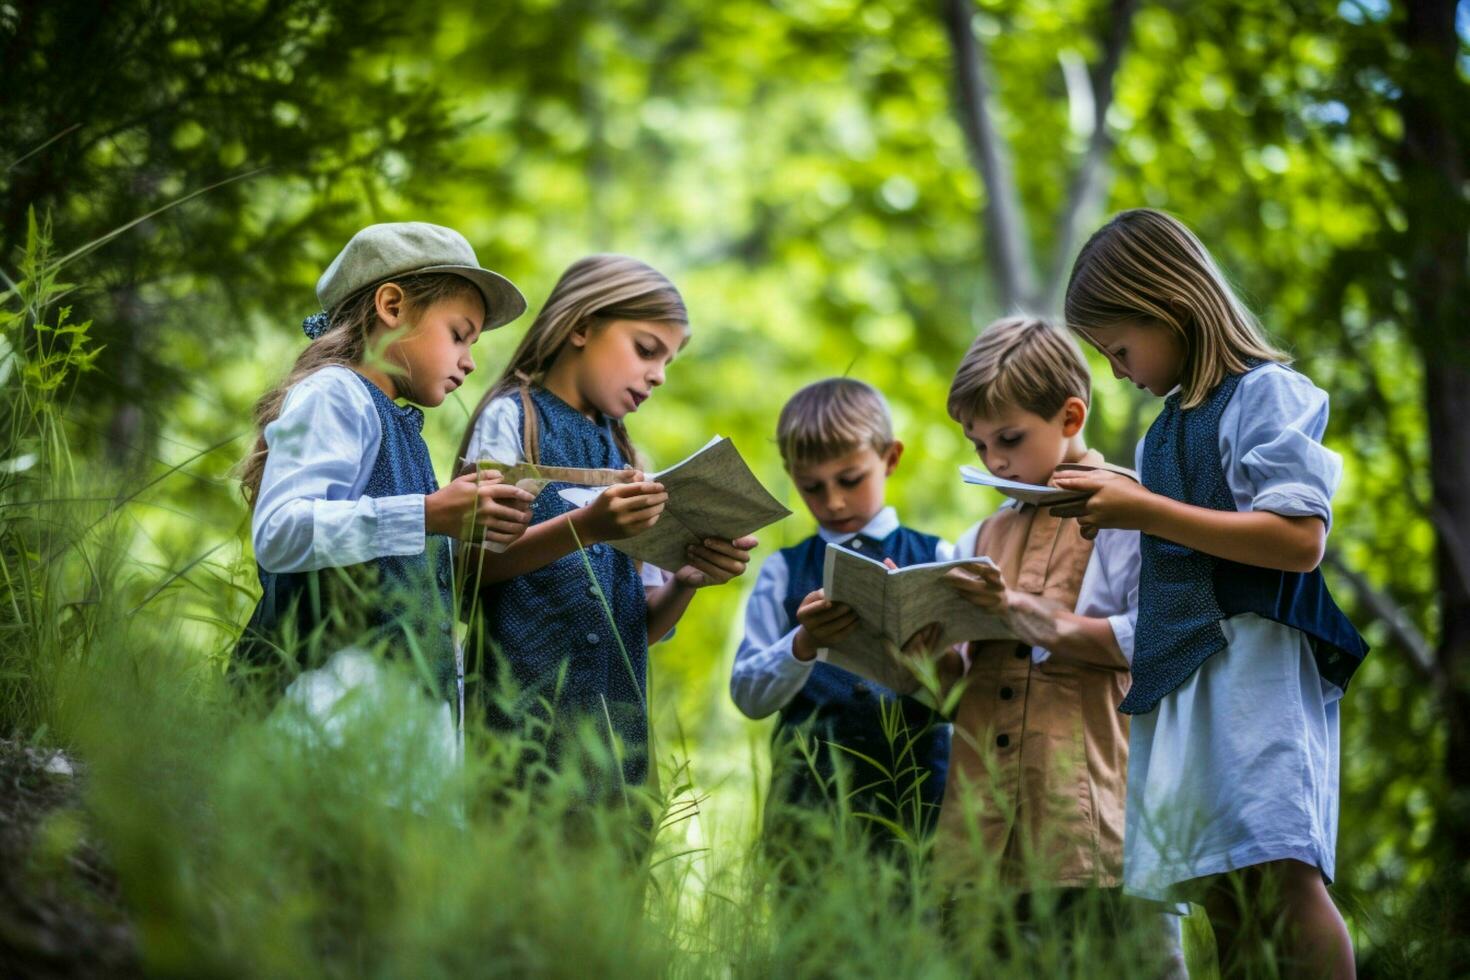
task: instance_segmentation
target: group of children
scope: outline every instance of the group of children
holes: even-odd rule
[[[1010,502],[950,544],[902,525],[884,490],[902,455],[881,394],[855,379],[829,379],[801,389],[782,410],[776,434],[784,466],[819,527],[813,536],[766,558],[750,596],[730,686],[736,705],[751,718],[779,713],[770,817],[842,803],[893,835],[935,836],[936,868],[959,890],[990,865],[1021,890],[1121,890],[1152,902],[1202,902],[1224,955],[1247,929],[1234,890],[1271,888],[1294,955],[1335,975],[1352,975],[1352,943],[1324,885],[1334,875],[1340,696],[1367,648],[1327,593],[1319,570],[1341,465],[1323,444],[1328,398],[1271,346],[1196,237],[1172,216],[1141,208],[1114,216],[1080,251],[1066,293],[1065,328],[1029,316],[1001,319],[982,332],[957,367],[947,408],[992,474],[1010,480],[1085,492],[1083,500],[1049,508]],[[326,652],[369,638],[413,661],[438,696],[453,699],[460,618],[469,621],[468,672],[501,694],[484,700],[494,726],[539,725],[546,752],[531,765],[565,766],[577,731],[608,754],[578,763],[626,788],[649,781],[647,647],[673,630],[697,590],[742,575],[756,539],[702,541],[678,570],[643,567],[608,544],[654,525],[668,500],[662,486],[645,478],[622,420],[650,397],[691,335],[678,290],[650,266],[624,256],[593,255],[566,270],[502,373],[470,416],[450,484],[438,487],[421,432],[423,408],[437,408],[474,368],[472,344],[526,308],[514,285],[481,267],[464,238],[437,225],[374,225],[355,236],[317,283],[323,311],[305,323],[311,342],[283,383],[257,405],[260,439],[243,472],[263,593],[236,655],[241,668],[293,667],[303,646]],[[823,555],[836,545],[900,566],[985,556],[949,570],[944,586],[1005,620],[1017,638],[936,650],[928,627],[903,647],[929,685],[895,692],[827,663],[827,650],[857,627],[857,613],[822,594]],[[1165,399],[1129,470],[1108,464],[1083,438],[1092,385],[1075,335],[1104,355],[1116,376]],[[578,477],[567,469],[624,470],[622,480],[579,508],[555,492]],[[478,462],[535,462],[555,481],[534,497]]]

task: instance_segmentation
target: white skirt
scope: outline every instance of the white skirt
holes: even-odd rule
[[[1207,660],[1180,688],[1163,698],[1153,712],[1132,717],[1124,849],[1125,891],[1158,901],[1176,898],[1170,887],[1194,879],[1277,860],[1292,859],[1317,867],[1329,883],[1334,875],[1339,789],[1339,706],[1343,691],[1321,678],[1305,634],[1251,613],[1221,622],[1228,646]]]

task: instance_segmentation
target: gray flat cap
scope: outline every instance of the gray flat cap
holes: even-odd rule
[[[472,282],[482,294],[486,310],[485,331],[501,326],[519,317],[526,309],[526,301],[518,289],[505,277],[481,267],[473,249],[464,237],[450,228],[422,222],[376,223],[357,232],[319,278],[315,290],[324,310],[330,312],[349,297],[364,288],[396,276],[421,273],[454,273]]]

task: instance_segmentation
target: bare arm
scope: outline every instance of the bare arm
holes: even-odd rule
[[[1325,550],[1326,528],[1323,520],[1314,516],[1285,516],[1265,511],[1242,512],[1218,511],[1159,497],[1159,504],[1139,530],[1220,558],[1245,564],[1291,572],[1310,572],[1320,565]]]
[[[1308,516],[1289,517],[1265,511],[1236,512],[1218,511],[1180,502],[1148,490],[1127,477],[1105,471],[1074,475],[1058,473],[1054,481],[1059,488],[1089,491],[1092,495],[1080,503],[1052,508],[1056,516],[1077,518],[1085,536],[1093,537],[1100,528],[1134,529],[1220,558],[1254,566],[1293,572],[1312,572],[1320,563],[1325,549],[1326,525],[1320,518]]]
[[[1126,670],[1130,666],[1118,643],[1111,623],[1105,618],[1082,616],[1058,603],[1025,592],[1007,589],[1006,594],[1007,617],[1021,638],[1031,644],[1049,651],[1053,659],[1101,668]]]

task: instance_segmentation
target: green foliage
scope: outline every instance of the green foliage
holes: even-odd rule
[[[43,740],[65,738],[96,760],[91,809],[113,851],[153,966],[261,972],[413,972],[419,954],[442,971],[549,970],[545,951],[567,949],[610,972],[815,972],[831,958],[879,973],[964,972],[929,945],[935,930],[902,867],[833,854],[829,884],[780,891],[753,848],[769,764],[765,724],[739,719],[725,692],[746,580],[700,594],[672,640],[653,648],[651,698],[674,819],[647,875],[611,869],[610,847],[565,857],[561,835],[482,803],[501,770],[483,732],[464,771],[415,812],[360,793],[376,754],[401,759],[371,731],[321,759],[309,757],[222,691],[216,674],[254,600],[255,571],[231,466],[244,454],[249,406],[298,353],[315,275],[354,228],[369,221],[416,218],[455,225],[537,305],[566,264],[591,250],[623,250],[655,262],[686,293],[694,339],[629,428],[655,460],[678,459],[719,431],[798,515],[762,535],[761,556],[812,530],[772,443],[778,407],[802,383],[851,372],[887,393],[906,452],[889,492],[906,522],[953,538],[998,503],[952,478],[971,452],[942,407],[952,368],[977,329],[998,314],[979,214],[987,198],[953,119],[951,57],[934,3],[544,3],[393,5],[299,0],[247,3],[0,3],[0,120],[0,266],[14,277],[0,306],[0,589],[0,728]],[[1402,264],[1388,257],[1405,228],[1394,156],[1405,55],[1392,38],[1398,5],[1220,2],[1141,5],[1116,82],[1107,208],[1165,206],[1196,227],[1274,335],[1334,400],[1328,444],[1345,458],[1331,547],[1433,639],[1437,628],[1420,352]],[[1367,959],[1387,972],[1431,972],[1439,960],[1432,925],[1455,909],[1435,828],[1444,803],[1445,718],[1424,675],[1352,587],[1330,577],[1375,650],[1344,702],[1339,896]],[[992,58],[997,125],[1009,142],[1036,255],[1049,253],[1069,176],[1084,145],[1063,64],[1095,61],[1108,5],[1080,0],[984,0],[972,22]],[[1123,463],[1156,409],[1098,363],[1090,442]],[[430,416],[426,434],[444,477],[477,388]],[[488,384],[530,319],[483,338],[474,384]],[[86,242],[63,275],[30,211],[50,214],[59,242]],[[997,972],[1069,969],[1044,942]],[[1015,918],[1001,897],[980,917]],[[174,209],[154,209],[247,173]],[[266,922],[258,946],[239,923]]]

